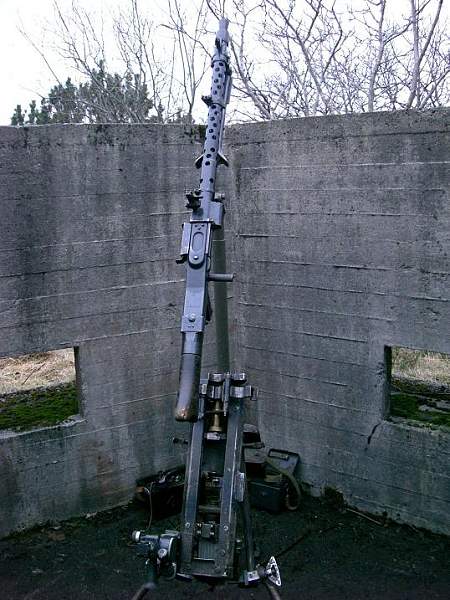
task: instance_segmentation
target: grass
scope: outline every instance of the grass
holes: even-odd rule
[[[0,429],[9,429],[20,431],[41,426],[51,426],[61,422],[73,415],[77,414],[79,410],[75,381],[74,349],[65,349],[49,352],[45,352],[0,359]]]
[[[400,393],[396,393],[391,396],[391,415],[395,417],[400,417],[407,419],[429,424],[429,425],[450,427],[450,412],[435,410],[431,407],[427,410],[423,410],[423,406],[429,406],[423,402],[421,398],[412,394]]]
[[[75,381],[74,353],[72,348],[49,352],[32,354],[11,358],[0,359],[0,429],[26,430],[33,427],[54,425],[79,412]],[[413,350],[405,348],[392,348],[392,376],[391,415],[437,426],[450,426],[450,391],[436,391],[436,386],[450,386],[450,356],[446,354]]]
[[[450,427],[450,356],[442,353],[421,351],[402,348],[392,348],[391,406],[391,416],[410,420],[437,427]]]
[[[73,381],[75,378],[74,351],[70,348],[48,352],[37,353],[5,358],[0,358],[0,396],[16,392]]]
[[[62,385],[25,391],[4,396],[0,401],[0,429],[11,429],[17,431],[26,430],[35,427],[42,427],[55,425],[78,413],[79,409],[77,393],[75,382],[70,382]]]
[[[450,355],[436,352],[431,352],[394,347],[392,350],[392,374],[414,379],[450,385]]]

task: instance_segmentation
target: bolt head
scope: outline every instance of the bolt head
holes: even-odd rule
[[[243,385],[244,385],[247,379],[247,377],[245,373],[241,372],[235,372],[231,374],[231,380],[233,384],[238,386]]]
[[[131,537],[132,541],[136,543],[138,543],[140,539],[141,533],[141,531],[133,531]]]

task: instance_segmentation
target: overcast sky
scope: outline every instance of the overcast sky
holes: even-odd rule
[[[39,94],[45,95],[56,82],[41,58],[26,39],[19,33],[19,28],[23,28],[37,43],[45,40],[45,27],[50,28],[54,13],[53,6],[53,0],[0,0],[0,80],[2,84],[2,92],[0,96],[0,125],[9,124],[14,108],[18,103],[27,108],[32,97],[39,101]],[[90,10],[107,12],[113,7],[129,5],[129,0],[78,0],[78,4]],[[164,8],[164,0],[144,0],[141,5],[148,7],[154,12],[160,13]],[[51,58],[52,66],[56,67],[57,72],[67,71],[58,61],[57,56],[53,54]],[[68,10],[72,4],[72,0],[57,0],[63,10]]]
[[[53,0],[0,0],[0,80],[2,84],[2,91],[0,95],[0,124],[9,124],[14,107],[19,103],[25,108],[34,97],[38,102],[41,95],[45,95],[56,82],[39,55],[19,32],[21,26],[37,43],[49,41],[49,35],[45,33],[45,22],[51,30],[53,17]],[[109,11],[118,6],[126,7],[130,0],[77,0],[80,5],[107,15]],[[141,7],[157,15],[164,13],[167,5],[167,0],[141,0]],[[50,54],[51,64],[64,80],[69,73],[67,67],[60,62],[55,54]],[[388,5],[391,11],[406,13],[410,0],[391,0]],[[360,3],[362,0],[338,0],[341,9],[350,4]],[[59,0],[60,5],[64,11],[70,8],[72,0]],[[444,13],[449,14],[450,0],[444,0]],[[192,0],[182,0],[187,6],[192,5]]]
[[[52,0],[40,0],[36,3],[32,0],[0,0],[0,52],[1,60],[0,64],[2,88],[0,96],[0,124],[8,124],[15,105],[19,103],[26,106],[33,96],[36,97],[35,90],[41,91],[49,88],[53,81],[41,59],[32,48],[20,34],[17,29],[21,18],[32,34],[39,37],[41,18],[46,14],[50,19],[52,12]]]

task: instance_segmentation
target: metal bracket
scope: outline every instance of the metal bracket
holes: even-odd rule
[[[246,481],[245,473],[243,472],[238,471],[236,474],[235,481],[235,497],[236,501],[241,502],[243,502],[244,498],[245,491]]]
[[[227,274],[211,273],[211,271],[208,275],[208,279],[209,281],[222,282],[232,282],[234,279],[234,274]]]
[[[281,578],[280,571],[278,565],[274,556],[271,556],[266,566],[265,570],[265,574],[268,580],[272,583],[278,587],[281,587]]]
[[[186,261],[188,256],[191,236],[191,223],[185,222],[182,227],[182,236],[180,250],[180,258],[175,261],[179,264],[181,264]]]
[[[188,258],[190,267],[198,268],[203,264],[209,247],[209,233],[210,229],[207,222],[196,222],[191,224],[189,250]]]
[[[191,313],[191,314],[182,316],[181,329],[181,333],[194,332],[200,332],[204,331],[205,325],[205,317]]]

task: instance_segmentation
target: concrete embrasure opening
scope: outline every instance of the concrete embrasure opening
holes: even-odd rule
[[[391,420],[419,422],[430,426],[445,427],[450,427],[450,355],[438,352],[411,349],[402,347],[387,348],[387,371],[389,375],[390,415]]]
[[[0,358],[0,430],[24,431],[38,427],[52,426],[80,413],[80,405],[76,379],[76,358],[77,348],[66,349],[35,353],[12,357]]]

